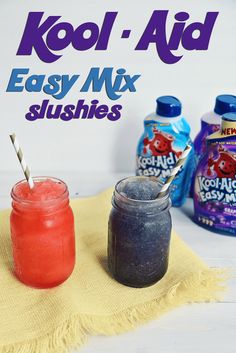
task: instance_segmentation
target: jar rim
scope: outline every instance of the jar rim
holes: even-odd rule
[[[45,200],[28,200],[24,198],[17,196],[16,191],[17,188],[20,184],[27,183],[27,179],[23,179],[18,182],[12,187],[11,194],[12,199],[16,202],[20,203],[24,203],[30,205],[35,205],[39,204],[48,205],[55,201],[55,203],[58,201],[68,197],[69,193],[68,192],[68,188],[65,182],[59,178],[47,176],[34,176],[36,177],[32,177],[33,181],[40,181],[51,180],[55,182],[60,183],[64,186],[64,188],[61,193],[57,196],[53,198]]]
[[[157,203],[161,204],[168,200],[170,196],[169,191],[165,191],[167,192],[162,197],[153,199],[151,200],[139,200],[130,198],[122,194],[118,189],[121,183],[127,180],[136,179],[150,180],[155,182],[161,186],[163,186],[163,183],[156,177],[136,176],[130,176],[122,179],[118,182],[116,183],[115,187],[115,191],[119,196],[119,198],[127,201],[133,204],[133,205],[137,204],[150,205]]]

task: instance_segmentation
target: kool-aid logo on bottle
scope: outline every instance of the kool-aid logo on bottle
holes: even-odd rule
[[[199,195],[201,199],[202,202],[215,201],[224,202],[236,206],[236,180],[232,180],[231,178],[222,178],[210,179],[203,176],[200,176],[196,179],[198,179],[199,189]]]
[[[145,137],[142,144],[143,148],[142,155],[138,155],[138,173],[139,175],[160,177],[165,178],[169,176],[171,172],[171,170],[175,165],[178,159],[181,154],[181,151],[176,151],[173,147],[174,137],[157,129],[153,129],[153,138]]]
[[[215,201],[227,203],[231,205],[236,205],[236,154],[232,152],[221,146],[220,146],[218,151],[218,155],[215,159],[212,155],[208,160],[207,171],[207,176],[198,176],[197,179],[199,187],[199,195],[202,202]]]

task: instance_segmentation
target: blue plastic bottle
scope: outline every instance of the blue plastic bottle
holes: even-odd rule
[[[137,150],[136,175],[145,176],[155,176],[164,182],[170,173],[187,144],[192,144],[190,137],[190,126],[182,115],[182,106],[180,101],[176,98],[172,96],[162,96],[157,99],[157,105],[156,112],[147,116],[144,121],[144,132],[140,139]],[[183,204],[189,192],[191,179],[195,164],[194,151],[192,150],[184,166],[180,171],[172,184],[171,195],[172,204],[177,207]]]

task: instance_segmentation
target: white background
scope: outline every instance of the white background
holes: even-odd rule
[[[38,170],[47,175],[48,170],[120,172],[126,171],[132,173],[134,169],[136,144],[142,132],[144,116],[155,110],[155,100],[158,96],[168,94],[175,95],[182,101],[185,115],[192,127],[192,137],[196,135],[200,125],[200,116],[213,108],[215,96],[222,93],[236,94],[235,73],[236,52],[235,47],[236,23],[236,0],[202,0],[124,1],[102,0],[98,1],[58,0],[25,1],[0,0],[0,31],[1,35],[0,78],[1,111],[0,144],[1,169],[6,171],[19,169],[8,135],[9,133],[16,132],[24,151],[27,160],[34,175]],[[45,11],[45,15],[62,15],[61,21],[71,22],[75,28],[83,22],[92,21],[101,24],[106,11],[119,11],[106,52],[100,52],[92,50],[82,52],[75,51],[71,46],[63,51],[63,57],[54,63],[50,64],[43,63],[34,52],[32,56],[16,56],[17,51],[29,11]],[[75,85],[66,97],[61,102],[41,93],[5,93],[12,69],[25,67],[30,69],[30,74],[81,74],[84,79],[92,66],[104,67],[125,68],[130,75],[141,74],[141,78],[136,82],[137,93],[126,92],[118,101],[109,101],[104,91],[99,94],[79,92],[80,85]],[[161,62],[152,44],[148,51],[135,52],[134,48],[143,32],[154,9],[170,10],[168,22],[168,34],[173,26],[175,13],[186,10],[190,15],[188,22],[197,21],[203,22],[207,11],[220,11],[214,28],[208,51],[187,51],[180,48],[178,53],[183,55],[182,60],[175,65],[168,65]],[[115,122],[104,120],[46,121],[29,122],[24,118],[30,106],[48,98],[55,104],[73,104],[83,97],[88,103],[93,99],[98,98],[100,102],[108,105],[123,104],[122,118]],[[121,31],[127,28],[133,29],[130,39],[120,39]]]

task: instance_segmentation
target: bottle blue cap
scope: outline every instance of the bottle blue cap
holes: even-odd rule
[[[176,117],[180,115],[182,110],[182,106],[180,101],[175,97],[171,96],[163,96],[156,99],[157,104],[156,113],[161,116],[166,117]]]
[[[226,121],[236,122],[236,112],[229,112],[231,113],[227,113],[223,114],[222,118],[225,122]]]
[[[216,99],[214,111],[217,114],[222,115],[229,112],[236,112],[236,96],[232,95],[220,95],[216,97]]]

